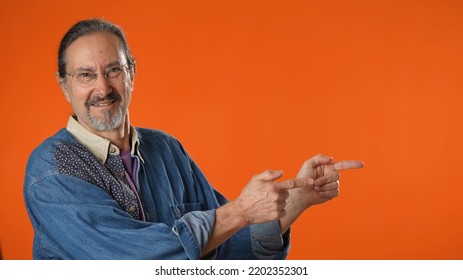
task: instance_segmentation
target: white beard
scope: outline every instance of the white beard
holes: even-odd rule
[[[111,115],[110,111],[105,111],[104,114],[104,120],[100,120],[92,117],[89,111],[87,111],[87,114],[90,121],[93,126],[99,131],[108,131],[112,130],[121,126],[123,118],[123,111],[121,105],[118,109],[117,113],[111,117]]]

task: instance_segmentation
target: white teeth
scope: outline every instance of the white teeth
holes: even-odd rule
[[[103,106],[107,106],[113,103],[114,102],[108,102],[106,103],[98,103],[92,104],[95,106],[102,107]]]

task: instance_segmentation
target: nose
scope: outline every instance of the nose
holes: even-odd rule
[[[97,75],[96,79],[93,85],[94,89],[95,90],[97,94],[104,96],[111,92],[111,89],[110,82],[105,76],[100,74],[101,75]]]

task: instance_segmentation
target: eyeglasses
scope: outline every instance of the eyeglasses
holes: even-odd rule
[[[100,73],[87,70],[79,70],[73,73],[65,73],[69,76],[76,82],[76,84],[82,87],[89,87],[93,85],[97,78],[99,74],[103,74],[104,78],[108,79],[112,82],[119,83],[123,83],[127,81],[129,76],[128,69],[127,65],[116,65],[118,66],[113,66],[103,73]]]

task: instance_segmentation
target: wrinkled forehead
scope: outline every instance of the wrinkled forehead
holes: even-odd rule
[[[121,41],[116,35],[104,32],[99,32],[82,36],[69,45],[65,55],[68,71],[79,68],[93,69],[104,68],[115,63],[126,64],[127,60],[124,54]]]

